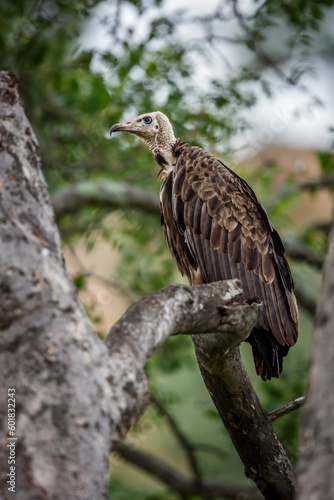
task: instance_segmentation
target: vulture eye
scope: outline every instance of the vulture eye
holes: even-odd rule
[[[148,124],[152,123],[152,118],[149,116],[145,116],[143,119],[143,123]]]

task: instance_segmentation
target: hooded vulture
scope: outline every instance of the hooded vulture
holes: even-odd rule
[[[280,237],[270,221],[264,208],[247,182],[212,155],[199,147],[191,146],[176,139],[170,122],[164,114],[159,111],[141,115],[130,121],[114,125],[109,132],[125,131],[135,134],[147,143],[161,169],[160,176],[163,181],[160,193],[161,221],[167,243],[181,273],[187,276],[191,285],[195,285],[234,278],[240,279],[243,295],[242,300],[258,296],[264,305],[258,321],[247,340],[251,344],[257,373],[265,380],[278,377],[282,369],[282,359],[296,342],[298,335],[298,312],[291,273],[285,255],[284,247]]]

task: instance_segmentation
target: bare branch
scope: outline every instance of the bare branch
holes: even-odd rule
[[[304,191],[313,191],[317,189],[324,188],[333,188],[334,184],[334,175],[329,175],[309,180],[293,184],[293,185],[283,187],[270,201],[266,207],[269,212],[282,200],[299,192]]]
[[[166,418],[169,425],[173,433],[176,437],[180,443],[187,456],[188,461],[190,468],[194,475],[197,481],[201,483],[202,480],[201,473],[195,452],[195,446],[189,441],[185,435],[181,430],[176,421],[167,409],[163,403],[156,398],[156,396],[151,393],[151,400],[156,407],[161,411]]]
[[[165,483],[168,487],[176,491],[182,495],[213,495],[233,500],[244,498],[248,500],[259,500],[259,496],[254,488],[246,488],[234,485],[227,482],[219,481],[206,480],[199,484],[195,479],[186,477],[175,469],[163,462],[158,458],[151,455],[146,452],[135,449],[128,445],[122,444],[117,448],[117,452],[128,461],[134,464]]]
[[[225,460],[228,453],[217,446],[212,445],[207,443],[200,443],[196,442],[194,445],[195,450],[198,451],[212,454],[217,456]]]
[[[318,254],[309,249],[307,246],[297,242],[292,243],[285,241],[284,244],[286,252],[289,256],[294,259],[301,260],[313,266],[317,269],[321,270],[323,266],[324,262],[324,258]]]
[[[159,197],[158,193],[143,189],[124,182],[114,182],[108,179],[101,179],[97,181],[84,181],[74,184],[65,187],[53,194],[51,201],[57,218],[67,213],[74,213],[83,206],[89,204],[108,207],[139,209],[150,213],[159,214]]]
[[[290,402],[282,407],[275,410],[269,413],[268,412],[268,417],[271,422],[298,409],[302,407],[305,402],[305,396],[302,396]]]
[[[248,26],[246,18],[241,12],[238,5],[238,0],[231,0],[233,11],[240,25],[247,37],[247,44],[250,48],[256,55],[261,63],[265,66],[272,68],[280,78],[284,81],[289,84],[293,84],[290,78],[286,76],[280,67],[279,64],[281,61],[286,59],[286,56],[280,56],[280,60],[275,60],[266,53],[262,48],[257,38],[254,34],[249,26]]]
[[[231,304],[231,301],[242,293],[237,280],[231,280],[206,284],[193,287],[184,285],[171,285],[158,292],[145,297],[129,308],[123,316],[111,330],[105,341],[110,353],[121,352],[131,353],[138,364],[143,367],[155,349],[170,335],[183,334],[203,334],[207,348],[213,353],[217,350],[221,354],[227,352],[247,338],[258,317],[260,304],[256,302],[249,304]],[[204,333],[209,331],[217,333]]]
[[[239,455],[245,466],[246,476],[253,479],[260,491],[267,500],[290,500],[294,497],[295,481],[294,472],[281,444],[274,433],[268,417],[261,405],[251,383],[241,359],[239,348],[232,349],[221,357],[218,351],[214,354],[209,345],[207,350],[204,336],[193,337],[198,362],[205,384],[223,422]]]

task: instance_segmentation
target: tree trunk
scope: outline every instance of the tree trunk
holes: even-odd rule
[[[322,288],[319,306],[316,317],[314,344],[309,381],[309,385],[304,413],[304,423],[300,449],[298,483],[297,496],[298,500],[321,500],[334,498],[334,432],[333,428],[334,416],[334,394],[333,390],[334,370],[334,341],[333,337],[334,321],[334,218],[330,238],[329,250],[324,269]]]
[[[116,410],[110,403],[114,390],[106,378],[112,376],[107,349],[96,337],[78,300],[75,288],[65,267],[61,251],[61,244],[40,163],[37,140],[19,101],[15,74],[0,72],[0,182],[1,186],[0,209],[0,324],[0,429],[1,433],[0,464],[2,490],[0,497],[19,500],[40,499],[90,499],[98,500],[106,498],[111,430],[109,419],[116,418]],[[15,495],[11,497],[12,493],[10,479],[14,485]]]

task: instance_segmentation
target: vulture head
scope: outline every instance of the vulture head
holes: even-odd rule
[[[173,150],[176,140],[170,121],[161,111],[155,111],[157,112],[146,113],[126,122],[118,123],[112,126],[110,130],[110,135],[115,132],[122,131],[129,132],[136,135],[145,142],[146,142],[153,153],[154,157],[160,166],[165,170],[166,170],[172,166]]]

